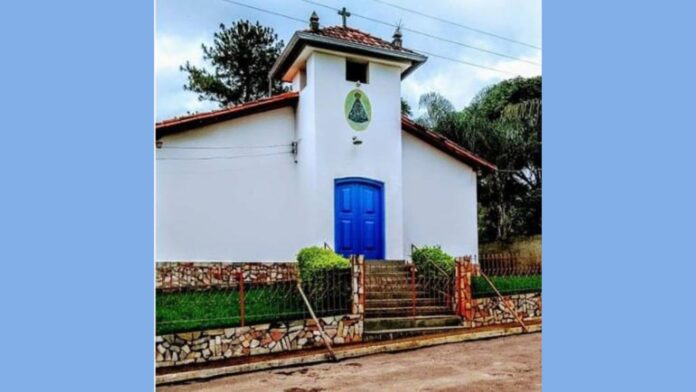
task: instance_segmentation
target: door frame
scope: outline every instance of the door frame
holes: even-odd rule
[[[334,181],[334,209],[333,213],[334,223],[334,248],[338,250],[338,224],[337,213],[339,206],[339,197],[338,192],[336,192],[338,186],[342,184],[364,184],[374,186],[378,188],[380,192],[379,202],[378,200],[380,211],[381,211],[382,235],[381,247],[380,252],[383,258],[386,258],[386,242],[387,244],[386,230],[387,222],[386,222],[385,199],[385,184],[381,181],[363,177],[346,177],[342,178],[336,178]]]

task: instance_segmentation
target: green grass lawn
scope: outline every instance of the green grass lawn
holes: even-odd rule
[[[156,331],[157,335],[206,329],[235,327],[241,325],[241,311],[239,293],[237,289],[213,289],[204,291],[156,292]],[[309,313],[294,283],[284,284],[253,286],[247,287],[245,295],[245,326],[261,323],[309,318]],[[335,314],[342,314],[348,311],[350,304],[350,280],[332,282],[332,286],[316,286],[304,288],[315,312],[320,317]]]
[[[537,292],[541,292],[542,284],[541,275],[531,275],[529,276],[489,276],[490,279],[501,294],[504,295]],[[476,276],[472,278],[472,294],[474,298],[496,296],[495,292],[484,278],[479,276]]]
[[[238,290],[209,290],[205,291],[173,292],[169,293],[157,292],[156,297],[156,311],[157,335],[195,330],[240,326],[241,310]],[[275,321],[303,318],[305,314],[305,308],[301,298],[296,290],[291,288],[280,288],[271,286],[251,289],[246,292],[245,311],[245,325]]]

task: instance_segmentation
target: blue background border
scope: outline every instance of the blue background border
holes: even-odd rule
[[[543,202],[544,314],[542,374],[544,391],[653,391],[694,390],[694,319],[695,233],[696,167],[694,148],[696,140],[694,84],[694,5],[685,1],[644,2],[626,1],[593,1],[571,2],[543,1],[543,96],[544,106],[543,165],[544,169]]]
[[[0,27],[2,94],[0,135],[0,186],[2,198],[0,220],[0,298],[1,304],[0,389],[7,391],[33,390],[50,391],[148,391],[154,388],[153,341],[154,337],[153,218],[153,86],[153,3],[148,1],[58,1],[54,2],[10,2],[3,4]]]
[[[124,2],[65,1],[36,3],[11,2],[4,4],[0,31],[3,53],[0,69],[3,78],[0,171],[2,210],[0,217],[2,332],[2,390],[140,391],[153,389],[152,341],[153,337],[153,4],[140,1]],[[647,3],[620,1],[545,2],[544,7],[544,294],[543,381],[545,390],[693,390],[695,235],[694,86],[694,6],[682,0]]]

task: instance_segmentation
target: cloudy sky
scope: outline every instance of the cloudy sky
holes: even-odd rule
[[[344,7],[357,14],[393,24],[400,22],[406,28],[541,64],[541,50],[499,39],[388,6],[384,1],[518,41],[541,47],[541,0],[391,0],[313,0],[334,8]],[[210,43],[220,23],[230,24],[238,19],[248,19],[272,27],[283,41],[287,42],[296,30],[306,28],[306,24],[293,20],[236,5],[224,0],[156,0],[156,22],[155,67],[157,104],[156,117],[158,121],[189,112],[212,110],[218,106],[214,103],[198,101],[196,94],[184,91],[185,75],[178,67],[187,61],[203,66],[201,43]],[[402,95],[418,113],[418,96],[435,90],[447,98],[459,109],[467,105],[477,92],[486,86],[513,76],[430,56],[428,61],[402,82]],[[454,43],[445,42],[404,30],[404,47],[420,50],[525,76],[541,75],[541,66],[474,50]],[[300,0],[232,0],[301,19],[308,19],[313,10],[317,11],[322,26],[341,24],[341,17],[332,10]],[[390,41],[393,33],[393,27],[354,16],[349,18],[348,25]]]

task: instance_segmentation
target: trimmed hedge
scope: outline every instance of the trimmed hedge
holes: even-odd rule
[[[350,269],[350,263],[347,259],[331,250],[315,246],[301,249],[297,256],[298,266],[300,271],[300,275],[303,280],[310,280],[318,273],[323,271],[341,269]]]
[[[426,246],[415,250],[412,254],[412,259],[419,272],[428,277],[443,277],[443,275],[453,276],[455,268],[455,259],[446,253],[438,246]]]
[[[502,295],[536,292],[541,292],[542,284],[541,275],[532,275],[528,276],[490,276],[489,278]],[[496,296],[495,292],[484,278],[480,276],[474,276],[471,281],[472,287],[472,294],[474,298],[483,297]]]

